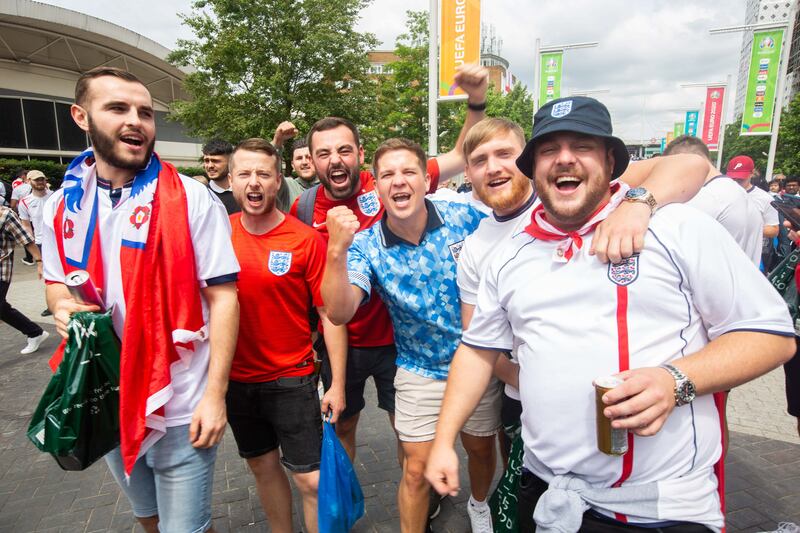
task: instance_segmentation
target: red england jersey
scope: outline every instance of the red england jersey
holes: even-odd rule
[[[309,375],[314,370],[309,317],[310,305],[323,306],[320,289],[326,258],[326,242],[318,233],[292,216],[287,215],[284,221],[264,235],[253,235],[246,231],[241,222],[241,213],[230,215],[233,246],[241,269],[237,284],[240,309],[240,320],[238,340],[229,378],[234,381],[255,383],[271,381],[283,377]]]
[[[361,171],[360,176],[360,187],[353,196],[344,200],[331,200],[324,194],[324,187],[320,186],[317,191],[312,221],[314,228],[328,241],[328,232],[325,223],[328,210],[336,206],[344,205],[353,211],[360,223],[360,230],[368,229],[382,218],[384,210],[375,187],[375,178],[369,171]],[[368,302],[359,308],[354,316],[347,325],[349,346],[364,347],[374,347],[394,344],[394,340],[391,319],[387,310],[374,289]],[[437,190],[439,179],[439,165],[434,157],[427,161],[427,171],[431,179],[429,193]],[[290,215],[297,216],[299,197],[291,207]]]

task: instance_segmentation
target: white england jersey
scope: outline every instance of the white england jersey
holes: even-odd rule
[[[721,456],[720,419],[711,395],[699,397],[691,404],[675,408],[656,437],[633,437],[625,458],[599,453],[596,442],[594,378],[630,368],[652,367],[692,354],[720,335],[737,330],[764,331],[793,337],[794,331],[784,302],[724,229],[707,216],[685,205],[667,205],[653,216],[642,253],[611,266],[588,254],[592,234],[585,235],[582,247],[568,263],[555,263],[552,258],[558,242],[537,240],[524,232],[517,233],[492,260],[479,289],[477,309],[462,342],[477,348],[510,350],[518,337],[525,467],[545,481],[571,472],[596,487],[658,483],[658,502],[652,516],[627,516],[629,523],[650,523],[673,520],[703,523],[716,530],[723,526],[713,466]],[[599,512],[614,517],[610,511],[598,508]]]
[[[750,200],[746,191],[729,177],[721,175],[707,181],[693,199],[686,203],[704,212],[719,222],[729,233],[756,265],[760,265],[763,240],[763,228],[762,215],[755,203]]]
[[[495,251],[516,232],[530,221],[531,212],[538,203],[537,197],[534,193],[527,203],[516,212],[504,217],[499,217],[494,213],[482,220],[477,230],[466,238],[460,254],[457,269],[457,281],[459,289],[459,295],[462,302],[473,306],[477,304],[477,296],[481,280],[484,276]],[[505,384],[505,394],[514,399],[519,400],[519,391],[509,384]],[[516,350],[511,350],[512,361],[516,362]]]
[[[201,286],[237,280],[239,266],[230,240],[231,226],[224,206],[204,185],[181,174],[181,181],[186,192],[189,223],[198,279]],[[103,297],[106,308],[114,307],[112,318],[116,332],[121,337],[124,327],[126,305],[123,293],[120,263],[120,246],[125,225],[130,223],[130,213],[123,207],[130,196],[131,185],[112,191],[98,179],[98,224],[106,284]],[[205,391],[210,357],[210,342],[195,342],[195,352],[189,367],[174,365],[170,368],[174,395],[164,407],[167,427],[189,424],[194,410]],[[63,193],[62,189],[54,193],[44,208],[43,261],[45,281],[64,283],[65,275],[58,255],[53,223],[56,209]],[[208,306],[201,293],[203,321],[208,324]]]
[[[770,204],[774,199],[772,195],[765,191],[754,185],[751,185],[750,189],[747,190],[748,196],[752,202],[754,202],[762,216],[762,222],[763,226],[774,226],[779,225],[779,219],[777,210]]]

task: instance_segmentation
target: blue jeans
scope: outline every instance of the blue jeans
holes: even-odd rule
[[[150,448],[135,464],[128,483],[125,479],[123,464],[119,447],[105,455],[108,467],[130,502],[135,516],[139,518],[159,516],[159,531],[163,533],[203,533],[211,527],[211,502],[216,446],[206,449],[194,448],[189,441],[189,425],[167,427],[167,433]]]

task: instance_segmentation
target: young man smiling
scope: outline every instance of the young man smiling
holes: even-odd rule
[[[87,270],[99,290],[121,342],[120,371],[120,418],[121,446],[105,456],[110,469],[131,504],[134,515],[148,533],[211,530],[211,497],[216,449],[226,427],[225,399],[239,316],[235,282],[239,270],[230,241],[230,226],[224,208],[199,182],[181,175],[153,152],[156,130],[152,98],[145,85],[128,71],[100,66],[83,74],[78,80],[71,118],[91,138],[92,148],[77,157],[68,168],[63,185],[45,204],[43,241],[46,296],[60,335],[67,338],[71,313],[99,309],[76,301],[65,286],[65,276],[76,269]]]
[[[481,398],[500,353],[517,348],[523,409],[524,470],[519,484],[519,531],[639,531],[644,527],[680,532],[719,531],[724,525],[714,467],[721,454],[719,417],[710,393],[738,385],[773,368],[791,356],[793,328],[779,298],[724,229],[693,210],[677,204],[666,206],[653,217],[640,253],[617,263],[604,264],[588,252],[598,238],[596,227],[624,202],[658,208],[654,196],[615,181],[627,167],[629,157],[622,141],[613,136],[608,109],[592,98],[574,97],[548,102],[536,113],[533,136],[515,162],[520,171],[533,179],[540,201],[517,233],[495,253],[481,282],[475,311],[452,365],[435,440],[425,476],[442,495],[459,491],[458,460],[452,445],[462,425]],[[601,454],[596,445],[594,378],[616,374],[624,382],[603,395],[603,416],[613,419],[613,428],[628,430],[628,451],[623,457]]]
[[[397,348],[394,422],[403,450],[403,473],[398,493],[401,528],[406,533],[423,531],[426,525],[430,488],[423,475],[426,459],[434,433],[450,361],[459,339],[461,322],[456,282],[456,261],[464,238],[475,229],[484,215],[467,204],[426,200],[430,184],[425,155],[419,145],[408,140],[391,139],[379,145],[373,160],[376,188],[385,212],[380,222],[360,232],[359,217],[346,206],[335,206],[327,212],[326,224],[329,237],[327,262],[322,291],[331,322],[347,324],[362,305],[369,302],[373,288],[386,305],[391,316]],[[493,446],[497,423],[491,404],[479,409],[463,430],[478,443],[467,447],[471,468],[494,461]],[[475,478],[472,489],[488,491],[488,483]]]

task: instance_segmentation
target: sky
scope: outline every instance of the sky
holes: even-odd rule
[[[682,121],[687,110],[700,108],[705,95],[704,88],[681,88],[679,84],[718,82],[732,75],[732,85],[726,117],[730,120],[738,71],[742,35],[738,33],[709,36],[709,29],[738,25],[744,22],[745,0],[717,0],[713,3],[689,0],[483,0],[482,5],[482,24],[494,26],[496,35],[502,39],[501,55],[509,61],[512,73],[532,90],[535,63],[533,58],[536,37],[546,46],[592,41],[600,42],[596,48],[565,51],[562,96],[574,91],[607,90],[594,96],[607,105],[614,121],[614,133],[627,140],[662,138],[676,121]],[[192,0],[141,0],[137,2],[121,2],[110,0],[44,0],[49,4],[86,13],[130,29],[172,49],[177,38],[192,38],[191,32],[181,24],[180,14],[190,13]],[[381,49],[392,49],[398,34],[404,31],[406,10],[427,10],[430,0],[373,0],[356,25],[359,30],[374,33],[382,43]]]

